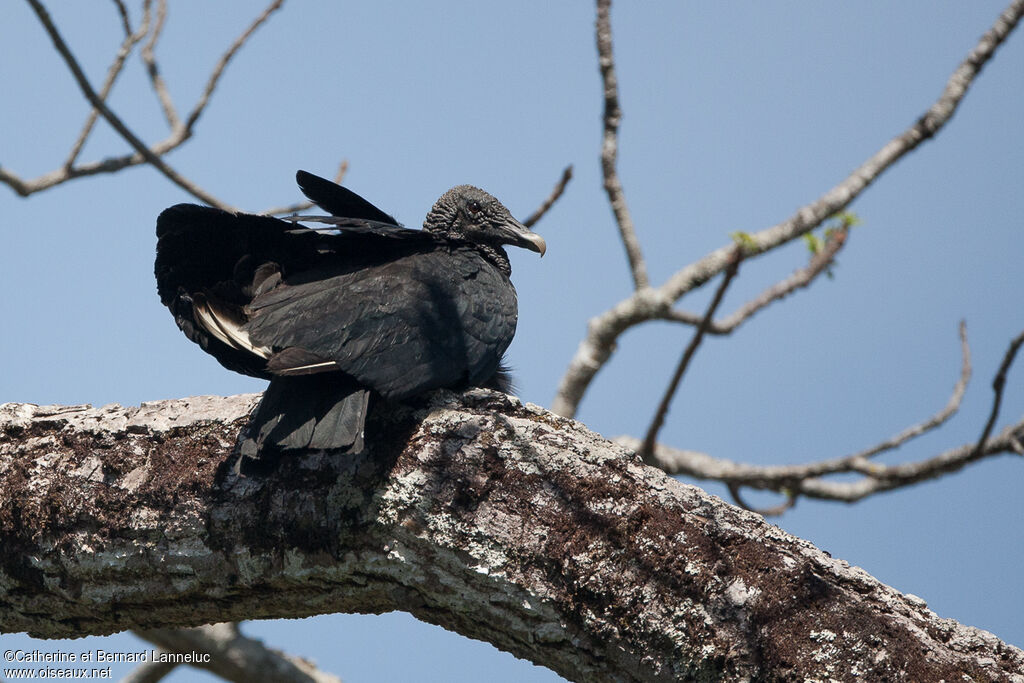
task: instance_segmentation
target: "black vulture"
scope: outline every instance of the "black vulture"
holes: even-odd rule
[[[367,407],[376,397],[399,401],[439,388],[486,387],[508,392],[511,386],[501,360],[515,333],[518,304],[505,244],[545,254],[545,241],[520,223],[490,194],[473,186],[459,185],[442,194],[428,214],[421,230],[405,229],[393,218],[346,188],[301,170],[296,178],[305,195],[332,216],[298,218],[325,224],[315,229],[272,217],[231,212],[183,203],[163,210],[157,221],[156,276],[159,296],[184,334],[229,369],[271,381],[239,442],[241,455],[255,459],[266,452],[308,448],[362,451]]]

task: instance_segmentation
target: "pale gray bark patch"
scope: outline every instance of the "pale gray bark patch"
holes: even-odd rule
[[[1024,653],[985,632],[937,617],[920,598],[904,595],[754,515],[674,480],[577,423],[494,392],[477,390],[460,396],[442,391],[413,409],[377,409],[365,454],[350,456],[313,452],[286,460],[269,472],[242,478],[232,475],[231,449],[256,396],[200,397],[133,407],[46,407],[10,403],[0,408],[0,630],[59,637],[337,612],[379,613],[398,609],[511,652],[575,680],[967,680],[1024,680]]]

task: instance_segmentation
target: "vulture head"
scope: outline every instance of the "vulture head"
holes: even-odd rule
[[[502,203],[486,191],[470,185],[459,185],[445,192],[437,201],[428,214],[423,225],[424,230],[447,239],[467,241],[480,246],[489,252],[501,251],[501,261],[507,261],[501,248],[506,245],[524,248],[539,253],[542,257],[546,250],[545,240],[515,219]]]

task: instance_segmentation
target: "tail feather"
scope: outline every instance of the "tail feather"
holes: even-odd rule
[[[320,375],[274,378],[240,436],[239,449],[242,457],[257,460],[269,453],[302,449],[335,449],[356,453],[363,449],[365,422],[369,398],[369,391],[334,372]]]
[[[369,399],[369,392],[363,388],[350,394],[330,408],[315,424],[308,447],[315,449],[331,449],[344,448],[351,453],[360,453],[364,447],[365,422]]]

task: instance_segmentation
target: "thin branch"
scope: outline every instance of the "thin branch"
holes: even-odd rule
[[[289,205],[269,208],[258,213],[264,215],[277,216],[301,212],[311,208],[316,205],[311,201],[307,200]],[[339,165],[338,169],[333,180],[337,184],[342,184],[342,181],[348,169],[348,160],[342,160]]]
[[[163,172],[171,169],[165,164],[151,161],[155,157],[159,157],[180,146],[193,135],[192,128],[181,125],[166,87],[159,73],[152,50],[161,33],[166,16],[166,0],[158,0],[156,25],[141,52],[155,92],[172,129],[167,138],[147,148],[137,139],[125,138],[135,150],[131,153],[75,166],[66,166],[28,180],[0,166],[0,182],[9,186],[17,195],[26,197],[76,178],[105,173],[114,173],[128,167],[150,162]],[[240,42],[237,40],[216,65],[202,100],[208,101],[212,87],[216,84],[230,59],[238,49]],[[42,10],[41,18],[56,46],[63,42],[56,30],[42,6],[37,0],[28,0],[38,14]],[[75,59],[65,45],[63,51],[58,48],[82,89],[84,77]],[[97,107],[89,95],[92,86],[85,80],[83,91],[96,110],[106,118],[111,112],[105,108]],[[242,35],[246,39],[270,12],[269,8]],[[197,194],[189,185],[186,190],[210,204],[225,206],[208,196]],[[206,105],[198,105],[192,112],[196,120]],[[179,174],[174,181],[180,185],[182,181],[188,184]],[[111,122],[112,126],[120,133],[118,126]]]
[[[203,112],[227,65],[256,29],[266,21],[272,13],[280,8],[285,0],[274,0],[236,39],[221,57],[212,72],[202,94],[185,121],[185,129],[190,132]]]
[[[124,4],[122,0],[113,0],[122,23],[123,30],[127,38],[132,33],[130,20],[127,8]]]
[[[105,104],[92,87],[77,61],[70,51],[40,0],[27,0],[37,15],[53,42],[55,47],[65,61],[85,97],[113,128],[149,163],[180,187],[208,204],[227,210],[234,210],[231,206],[217,199],[181,175],[167,164],[131,131]]]
[[[107,173],[115,173],[125,168],[146,163],[147,159],[136,151],[122,156],[105,158],[99,161],[90,162],[69,168],[59,168],[27,181],[0,167],[0,181],[8,185],[19,195],[25,197],[77,178]],[[151,149],[158,156],[165,154],[181,145],[186,140],[182,135],[175,133],[164,140],[153,145]]]
[[[733,499],[736,504],[744,509],[760,514],[766,517],[782,515],[796,505],[797,497],[792,491],[784,491],[786,498],[782,503],[772,507],[760,508],[749,505],[743,497],[741,491],[741,486],[737,484],[730,482],[727,486]]]
[[[1006,453],[1014,452],[1013,442],[1024,436],[1024,420],[1004,428],[1000,434],[988,441],[980,452],[976,450],[976,443],[966,444],[946,451],[926,460],[902,465],[886,466],[875,465],[871,475],[867,475],[854,482],[837,482],[816,478],[807,479],[799,483],[798,492],[804,496],[848,502],[855,502],[871,495],[908,486],[959,471],[968,465],[985,458]]]
[[[645,262],[616,168],[617,161],[618,129],[622,116],[618,97],[617,80],[612,50],[612,39],[610,17],[610,0],[597,0],[596,39],[604,93],[603,136],[601,162],[605,188],[628,259],[635,289],[646,289],[649,285]]]
[[[869,462],[869,459],[881,453],[897,448],[906,442],[942,425],[959,410],[972,372],[969,347],[965,322],[961,321],[959,328],[962,360],[960,376],[945,407],[927,420],[911,426],[887,440],[834,462],[835,467],[831,472],[854,471],[873,477],[879,470],[879,466]],[[784,487],[776,490],[786,495],[787,500],[780,505],[770,508],[750,508],[740,495],[741,484],[728,481],[727,485],[735,502],[746,509],[760,513],[766,516],[779,516],[796,504],[797,494],[793,489]]]
[[[813,202],[801,208],[788,220],[749,236],[753,249],[748,251],[748,257],[767,252],[813,230],[829,217],[844,209],[886,170],[921,143],[937,134],[952,117],[976,76],[1018,24],[1024,12],[1024,0],[1014,0],[985,34],[953,73],[939,99],[908,129],[885,145],[847,178]],[[569,417],[574,415],[592,380],[614,352],[618,338],[627,329],[647,321],[669,317],[672,305],[683,295],[704,284],[727,267],[732,245],[724,245],[680,270],[657,289],[639,289],[631,296],[590,321],[586,337],[582,340],[561,381],[552,406],[554,412]]]
[[[0,182],[10,186],[15,193],[22,197],[26,197],[36,191],[35,184],[27,182],[17,175],[7,170],[0,166]]]
[[[909,427],[887,440],[844,458],[847,463],[855,463],[896,448],[913,439],[939,427],[959,411],[972,373],[970,350],[968,342],[965,322],[961,321],[958,328],[961,345],[961,372],[946,406],[928,419],[915,425]]]
[[[567,185],[571,179],[573,174],[573,166],[569,165],[564,169],[561,177],[550,194],[538,208],[527,218],[522,222],[525,226],[530,228],[540,220],[550,209],[565,191]]]
[[[962,370],[947,405],[933,416],[870,448],[842,457],[802,465],[758,466],[734,462],[695,451],[676,449],[659,443],[654,449],[655,465],[671,474],[678,474],[726,483],[733,495],[742,487],[775,491],[795,499],[786,505],[791,506],[799,496],[852,503],[874,494],[905,487],[954,472],[982,459],[1006,453],[1024,454],[1024,419],[1007,426],[994,438],[988,438],[997,415],[1007,373],[1020,346],[1024,344],[1024,332],[1013,339],[993,380],[996,395],[992,411],[982,437],[977,443],[965,444],[920,461],[895,465],[883,465],[871,461],[872,457],[895,448],[942,425],[959,410],[971,373],[971,365],[965,327],[962,322],[960,328]],[[614,440],[625,448],[640,453],[644,443],[635,437],[620,437]],[[854,481],[837,482],[822,477],[841,473],[856,473],[863,476]],[[775,513],[774,509],[754,510],[765,514]],[[751,509],[741,498],[736,503]]]
[[[162,34],[167,15],[167,0],[158,0],[156,15],[156,21],[150,38],[142,48],[140,54],[150,80],[151,86],[159,101],[166,120],[172,131],[178,131],[182,126],[172,99],[165,82],[162,77],[155,56],[155,47]],[[188,136],[182,131],[183,139]]]
[[[828,271],[829,267],[834,264],[835,257],[847,242],[849,233],[849,225],[845,223],[828,235],[821,249],[812,256],[807,266],[796,271],[786,278],[768,288],[724,319],[712,321],[707,330],[709,334],[722,335],[730,334],[744,322],[769,305],[784,298],[798,289],[807,287],[821,274]],[[700,325],[702,317],[690,312],[672,309],[666,314],[665,319],[692,325]]]
[[[738,483],[760,489],[779,490],[798,480],[838,473],[860,471],[878,465],[865,465],[868,458],[896,448],[913,439],[937,428],[950,419],[959,409],[972,373],[970,352],[965,323],[961,322],[958,329],[961,349],[961,370],[950,397],[944,407],[929,418],[907,428],[887,440],[866,449],[845,456],[802,465],[762,467],[736,464],[726,460],[720,460],[699,452],[670,449],[663,450],[663,455],[671,454],[672,457],[659,457],[656,465],[670,473]]]
[[[806,465],[772,466],[756,466],[713,457],[703,452],[678,449],[662,444],[656,445],[655,456],[661,469],[671,473],[761,490],[767,490],[802,497],[851,503],[879,493],[909,486],[956,472],[975,462],[1006,453],[1016,453],[1024,434],[1024,419],[1004,428],[998,435],[987,441],[981,452],[976,452],[975,442],[952,448],[925,460],[901,465],[885,466],[865,461],[848,463],[845,468],[835,469],[830,460]],[[854,481],[836,481],[812,475],[818,471],[826,475],[841,472],[856,472],[864,475]],[[639,452],[642,442],[637,437],[616,437],[615,442],[627,449]]]
[[[939,98],[910,128],[891,140],[843,181],[816,200],[800,209],[786,221],[751,235],[759,253],[763,253],[803,235],[819,226],[824,220],[843,210],[885,171],[917,146],[935,135],[952,117],[977,75],[1016,26],[1024,14],[1024,0],[1014,0],[953,73]],[[726,267],[729,247],[724,246],[673,275],[664,286],[666,295],[675,300]]]
[[[1001,404],[1006,377],[1020,347],[1024,340],[1024,330],[1012,340],[1005,354],[992,384],[994,395],[993,403],[989,417],[974,450],[975,457],[982,452],[997,419]]]
[[[105,81],[98,95],[105,102],[117,78],[122,71],[125,62],[137,43],[141,41],[149,31],[150,19],[150,4],[149,0],[144,3],[143,19],[137,31],[132,33],[125,6],[120,2],[116,3],[120,11],[126,34],[125,38],[113,62],[109,68]],[[92,130],[98,117],[98,111],[92,107],[85,122],[62,167],[66,170],[73,166]]]
[[[289,655],[268,647],[261,641],[247,637],[241,634],[236,623],[221,623],[193,628],[171,629],[158,629],[147,631],[137,631],[136,635],[171,652],[185,653],[194,652],[204,656],[204,661],[194,662],[189,665],[207,670],[227,680],[242,683],[258,682],[289,683],[340,683],[340,678],[320,670],[310,661]]]
[[[687,367],[695,354],[715,313],[723,298],[726,291],[737,273],[743,254],[743,246],[736,245],[731,263],[724,276],[709,305],[702,322],[697,328],[693,337],[685,349],[655,414],[641,447],[640,454],[646,464],[656,465],[653,453],[658,433],[662,427],[670,405]]]

